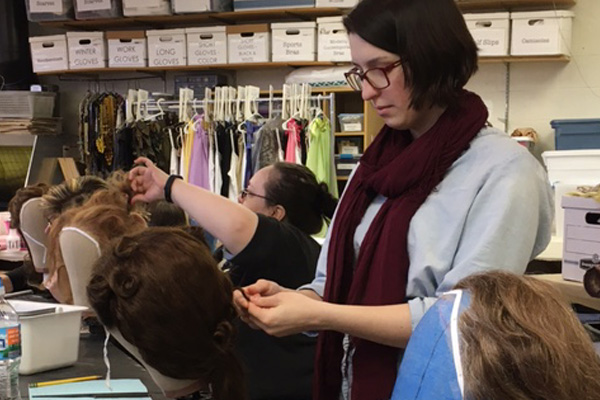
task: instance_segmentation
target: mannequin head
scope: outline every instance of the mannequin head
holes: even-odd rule
[[[17,190],[15,194],[11,199],[8,204],[8,211],[10,212],[11,220],[11,228],[18,229],[20,228],[20,212],[22,207],[24,203],[33,198],[42,197],[49,189],[48,185],[41,183],[35,185],[31,185]]]
[[[89,301],[102,323],[109,329],[119,331],[123,338],[136,347],[144,361],[165,376],[177,379],[194,379],[202,381],[213,390],[214,398],[221,400],[239,400],[245,398],[241,366],[233,352],[235,331],[233,323],[236,315],[232,302],[232,286],[229,280],[218,268],[208,247],[179,228],[153,227],[136,234],[117,239],[96,263],[87,290]]]

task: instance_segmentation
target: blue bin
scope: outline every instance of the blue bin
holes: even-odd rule
[[[556,150],[569,150],[592,149],[600,149],[600,119],[570,119],[566,120],[552,120],[550,124],[555,129],[555,146]]]

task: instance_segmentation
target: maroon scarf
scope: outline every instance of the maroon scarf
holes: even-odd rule
[[[412,217],[435,187],[441,182],[450,166],[468,147],[471,141],[485,124],[488,116],[486,107],[477,95],[464,91],[459,98],[458,109],[446,110],[430,130],[414,141],[409,131],[397,131],[385,126],[361,158],[360,165],[348,187],[338,208],[329,246],[327,275],[324,300],[332,303],[356,305],[391,305],[405,302],[409,258],[407,248],[408,229]],[[399,349],[352,337],[354,348],[352,394],[352,400],[382,400],[390,398],[397,372]],[[338,400],[341,387],[342,333],[326,331],[319,334],[313,388],[313,400]],[[379,193],[388,198],[369,227],[354,265],[353,236],[369,205]]]

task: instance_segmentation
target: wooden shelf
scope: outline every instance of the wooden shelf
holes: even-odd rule
[[[365,134],[365,132],[336,132],[334,135],[334,136],[339,137],[353,137],[351,136],[363,137]]]
[[[43,72],[38,72],[37,75],[78,75],[95,74],[118,73],[130,72],[137,73],[160,74],[169,71],[179,71],[183,72],[188,71],[214,70],[263,69],[282,68],[287,67],[294,68],[310,66],[333,66],[340,63],[328,62],[269,62],[265,63],[229,64],[199,65],[197,66],[184,66],[129,68],[109,68],[87,69],[67,70]]]
[[[457,0],[456,2],[461,11],[465,12],[476,11],[484,11],[503,10],[508,11],[545,8],[552,9],[556,7],[563,8],[574,6],[576,4],[576,0]]]
[[[539,62],[570,62],[570,56],[562,55],[544,55],[538,56],[532,55],[534,56],[500,56],[480,57],[478,61],[482,64],[491,63],[516,63]]]
[[[279,21],[312,20],[318,17],[342,15],[345,10],[338,8],[298,8],[259,10],[214,13],[214,12],[179,15],[126,17],[107,19],[40,22],[40,26],[56,28],[84,30],[135,28],[162,28],[178,26],[192,26],[202,24],[232,24],[265,21]]]

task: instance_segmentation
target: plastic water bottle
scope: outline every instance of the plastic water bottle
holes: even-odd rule
[[[19,369],[21,354],[20,325],[17,312],[5,298],[5,289],[0,280],[0,400],[20,400],[19,381]]]

